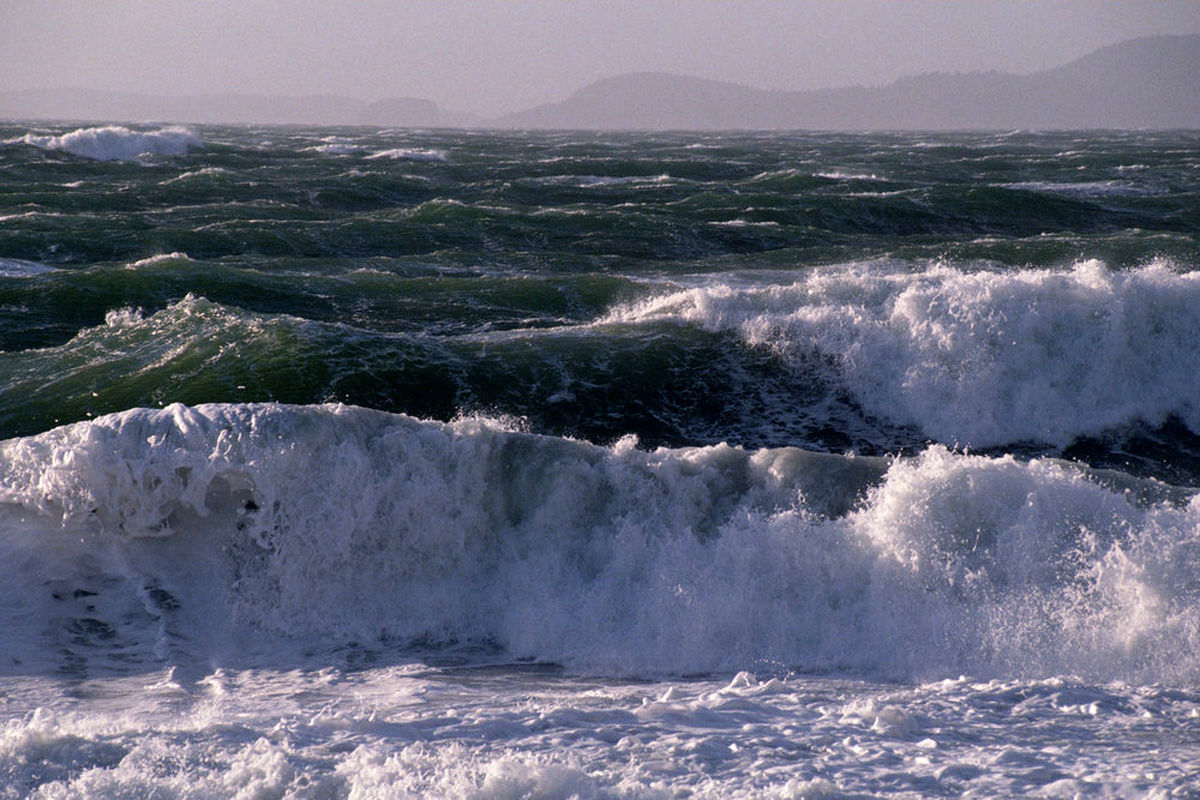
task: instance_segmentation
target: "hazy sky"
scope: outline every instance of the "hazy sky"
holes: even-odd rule
[[[1200,3],[1196,0],[1088,0],[977,2],[938,0],[807,0],[577,0],[389,0],[0,0],[0,90],[72,87],[164,94],[251,93],[294,95],[329,92],[369,100],[392,96],[425,97],[448,109],[497,114],[560,99],[593,80],[631,71],[666,71],[734,81],[762,88],[801,89],[863,84],[876,85],[921,72],[990,69],[1023,73],[1054,66],[1121,39],[1165,33],[1200,33]]]

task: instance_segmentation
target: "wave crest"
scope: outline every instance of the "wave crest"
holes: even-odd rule
[[[397,148],[376,152],[366,157],[370,159],[383,159],[403,161],[442,162],[449,162],[449,157],[446,151],[437,149]]]
[[[763,661],[805,670],[846,669],[903,677],[1075,674],[1104,679],[1171,681],[1196,679],[1195,647],[1200,638],[1200,569],[1193,540],[1200,523],[1200,501],[1166,490],[1146,495],[1061,462],[957,455],[937,446],[916,459],[893,462],[810,453],[790,448],[752,451],[725,446],[645,452],[624,441],[611,448],[519,432],[479,417],[441,424],[343,406],[296,407],[228,405],[127,412],[0,444],[0,514],[4,522],[5,646],[15,651],[54,637],[43,630],[66,601],[49,601],[46,586],[84,589],[92,607],[121,609],[104,625],[129,627],[133,608],[151,609],[159,656],[195,647],[217,661],[243,653],[274,654],[288,641],[310,650],[352,641],[415,644],[481,643],[499,646],[514,657],[553,661],[591,673],[640,674],[730,671]],[[132,598],[121,604],[105,598],[123,591]]]
[[[183,127],[167,127],[151,131],[136,131],[122,126],[85,127],[59,136],[27,134],[22,138],[25,143],[42,149],[63,151],[94,160],[130,160],[145,155],[183,155],[190,149],[203,147],[203,142],[197,134]]]
[[[1064,446],[1079,438],[1141,421],[1155,426],[1176,415],[1193,431],[1200,431],[1200,355],[1193,343],[1200,326],[1200,272],[1180,272],[1161,262],[1128,271],[1111,271],[1098,261],[1086,261],[1066,270],[974,271],[938,266],[916,274],[877,268],[855,268],[814,273],[789,286],[741,287],[722,285],[684,290],[613,310],[604,322],[633,323],[676,321],[713,330],[734,330],[752,345],[776,348],[796,369],[811,368],[813,352],[835,359],[839,379],[868,413],[901,425],[914,425],[938,442],[983,447],[1026,441]]]

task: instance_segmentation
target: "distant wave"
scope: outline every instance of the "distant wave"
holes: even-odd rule
[[[90,661],[275,654],[287,641],[311,650],[351,641],[429,645],[476,643],[499,646],[515,657],[557,662],[588,672],[619,675],[724,671],[760,660],[801,669],[846,669],[914,677],[1077,674],[1094,678],[1170,682],[1197,678],[1193,644],[1200,635],[1200,564],[1194,544],[1200,501],[1161,484],[1093,472],[1054,461],[962,456],[936,446],[915,459],[897,461],[818,454],[790,448],[751,451],[725,445],[646,452],[629,437],[610,447],[520,432],[495,421],[471,417],[447,425],[345,406],[177,405],[160,410],[134,410],[0,444],[0,590],[3,650],[29,667],[64,656]]]
[[[158,254],[135,261],[128,266],[132,269],[151,266],[165,263],[178,262],[187,262],[193,260],[185,253],[176,251],[170,253]]]
[[[879,181],[883,179],[879,176],[872,173],[862,173],[844,172],[835,170],[833,171],[819,172],[815,173],[816,177],[842,181]]]
[[[1162,262],[1127,271],[1113,271],[1096,261],[1085,261],[1070,269],[1011,272],[967,271],[939,265],[914,273],[886,265],[820,270],[790,285],[748,286],[714,285],[668,293],[614,309],[604,322],[640,323],[674,321],[708,329],[737,331],[748,344],[773,348],[798,369],[811,369],[815,355],[833,358],[838,378],[868,413],[902,425],[913,425],[940,442],[981,447],[1026,441],[1065,446],[1078,437],[1141,421],[1157,426],[1173,414],[1200,433],[1200,356],[1194,343],[1200,326],[1200,272],[1181,272]]]
[[[1143,185],[1131,181],[1105,180],[1103,181],[1088,181],[1073,183],[1068,182],[1032,181],[1002,184],[1003,188],[1037,192],[1056,193],[1086,197],[1124,196],[1141,197],[1165,194],[1167,191],[1166,187]]]
[[[18,259],[0,258],[0,277],[29,277],[55,271],[54,267],[37,262]]]
[[[152,131],[137,131],[119,126],[81,128],[59,136],[27,134],[20,140],[30,145],[44,149],[65,151],[81,157],[104,161],[133,159],[145,155],[178,155],[186,153],[189,149],[203,147],[203,142],[200,137],[188,129],[179,127],[168,127]]]
[[[211,178],[229,174],[227,169],[219,167],[207,167],[196,170],[187,171],[161,182],[160,185],[166,186],[199,178]]]
[[[666,184],[675,181],[668,173],[654,175],[614,176],[592,175],[578,175],[568,174],[524,179],[532,185],[559,186],[585,188],[645,184]]]
[[[349,155],[357,153],[363,149],[363,145],[356,140],[348,137],[331,135],[319,138],[321,143],[303,149],[310,152],[317,152],[329,155]]]
[[[329,155],[351,155],[359,152],[362,148],[358,145],[342,143],[327,143],[306,148],[306,150],[313,152],[317,152]]]
[[[366,157],[372,159],[382,159],[416,161],[447,162],[449,158],[445,150],[427,149],[397,148],[376,152]]]

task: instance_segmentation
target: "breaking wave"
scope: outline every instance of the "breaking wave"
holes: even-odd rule
[[[1064,446],[1081,437],[1140,422],[1155,426],[1174,416],[1200,433],[1200,353],[1195,346],[1195,332],[1200,329],[1200,272],[1176,270],[1162,261],[1127,271],[1110,270],[1098,261],[1085,261],[1071,268],[994,272],[935,266],[913,273],[888,264],[814,272],[789,285],[711,285],[675,291],[615,308],[603,322],[633,324],[672,321],[714,331],[735,330],[750,345],[773,348],[800,371],[832,358],[837,377],[868,413],[901,425],[913,425],[940,443],[986,447],[1026,441]]]
[[[345,406],[211,405],[125,412],[0,444],[0,512],[5,671],[66,659],[94,665],[249,659],[286,662],[286,652],[324,652],[353,643],[379,648],[495,646],[513,658],[553,662],[588,673],[624,675],[729,671],[753,665],[911,677],[1081,675],[1089,678],[1170,682],[1198,678],[1194,654],[1200,642],[1200,504],[1189,491],[1053,461],[966,456],[936,446],[909,460],[854,458],[786,448],[753,451],[724,446],[644,451],[630,438],[609,447],[527,433],[477,417],[443,424]]]
[[[146,155],[181,155],[191,149],[203,147],[203,142],[197,134],[183,127],[168,127],[151,131],[139,131],[120,126],[104,126],[83,128],[58,136],[26,134],[21,141],[25,143],[42,149],[64,151],[78,156],[101,161],[129,160]]]

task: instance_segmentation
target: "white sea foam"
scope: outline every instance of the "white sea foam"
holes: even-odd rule
[[[1160,261],[1138,269],[1114,271],[1093,260],[1062,270],[968,271],[940,264],[915,273],[895,264],[859,265],[813,272],[788,285],[752,287],[717,284],[672,292],[614,309],[602,322],[634,324],[667,321],[738,332],[749,345],[774,348],[798,369],[811,368],[814,353],[834,358],[840,380],[869,414],[901,424],[914,425],[938,441],[983,447],[1027,440],[1065,446],[1075,438],[1140,421],[1159,425],[1172,414],[1200,433],[1200,353],[1194,343],[1200,326],[1200,272],[1182,272]]]
[[[132,411],[0,444],[4,650],[32,665],[66,652],[103,664],[115,636],[128,658],[279,659],[288,641],[303,649],[353,641],[494,643],[514,657],[553,661],[587,672],[612,675],[723,671],[767,661],[801,669],[840,669],[902,677],[1082,675],[1093,679],[1175,683],[1200,679],[1195,653],[1200,641],[1200,569],[1195,546],[1200,500],[1150,501],[1065,464],[956,455],[940,448],[895,464],[786,449],[750,452],[726,446],[645,452],[624,441],[610,448],[523,433],[476,418],[445,425],[347,407],[175,406],[159,411]],[[89,628],[117,632],[91,646],[70,637],[70,596],[87,591]]]
[[[17,259],[0,258],[0,277],[29,277],[55,271],[54,267],[37,262]],[[0,221],[6,218],[0,217]]]
[[[186,153],[190,149],[202,147],[203,143],[199,136],[186,128],[168,127],[151,131],[139,131],[120,126],[82,128],[59,136],[27,134],[22,140],[27,144],[49,150],[60,150],[95,160],[129,160],[145,155],[178,155]]]
[[[1145,185],[1125,180],[1105,180],[1101,181],[1061,182],[1038,181],[1003,184],[1004,188],[1088,197],[1121,196],[1149,196],[1166,193],[1166,188]]]
[[[126,327],[143,323],[145,319],[145,312],[142,308],[122,307],[122,308],[110,310],[105,314],[105,326],[109,328],[119,328]]]
[[[780,223],[773,221],[752,221],[741,218],[736,218],[729,220],[708,222],[707,224],[718,227],[745,228],[757,227],[768,228],[775,228],[780,227]]]
[[[330,155],[350,155],[358,152],[362,149],[359,145],[331,143],[329,144],[316,145],[305,149],[312,152],[318,152]]]
[[[40,216],[42,212],[30,210],[22,212],[4,215],[0,215],[0,223],[7,222],[13,220],[22,219]]]
[[[320,139],[321,143],[304,149],[311,152],[318,152],[333,155],[348,155],[360,152],[364,148],[356,140],[339,136],[325,136]]]
[[[812,177],[811,173],[805,170],[794,168],[785,168],[785,169],[765,171],[752,176],[749,180],[752,182],[775,181],[780,179],[795,178],[808,178]]]
[[[163,797],[807,798],[911,793],[974,796],[1171,796],[1190,792],[1200,718],[1199,500],[1163,486],[1049,461],[963,456],[935,447],[918,458],[891,462],[782,449],[750,452],[725,446],[644,452],[629,438],[609,448],[524,433],[482,417],[442,425],[350,407],[223,406],[130,411],[0,444],[0,673],[6,720],[0,731],[0,797]],[[458,643],[445,669],[430,665],[392,647]],[[563,662],[585,677],[523,666],[513,658]],[[876,682],[872,676],[931,678],[931,683]],[[1156,743],[1154,748],[1128,747],[1131,735]]]
[[[61,694],[7,683],[8,722],[0,731],[1,797],[327,798],[441,798],[575,800],[821,798],[896,796],[1188,797],[1193,786],[1199,701],[1195,693],[1123,686],[1094,687],[1069,679],[1020,682],[979,682],[962,679],[912,686],[817,678],[776,678],[744,673],[728,678],[635,682],[572,681],[517,671],[481,670],[461,674],[379,668],[362,671],[213,671],[193,682],[162,672],[131,680],[66,682]],[[1154,742],[1154,747],[1128,747],[1130,735]],[[54,704],[25,711],[26,703],[38,698]]]
[[[165,263],[184,261],[184,262],[193,261],[186,253],[176,251],[170,253],[158,254],[135,261],[130,264],[128,268],[135,269]]]
[[[443,150],[433,149],[397,148],[376,152],[366,157],[370,159],[384,159],[410,161],[448,162],[449,158],[447,152]]]
[[[817,172],[815,176],[829,179],[851,181],[876,181],[881,180],[880,176],[873,173],[863,173],[834,170],[830,171]]]
[[[641,184],[666,184],[674,181],[673,177],[666,173],[650,176],[613,176],[591,175],[564,175],[550,176],[530,180],[535,183],[545,185],[568,186],[575,186],[583,188],[591,188],[605,186],[632,185]]]
[[[196,170],[186,171],[175,177],[162,181],[160,185],[169,185],[190,180],[201,177],[210,177],[229,173],[228,170],[220,167],[207,167]]]

